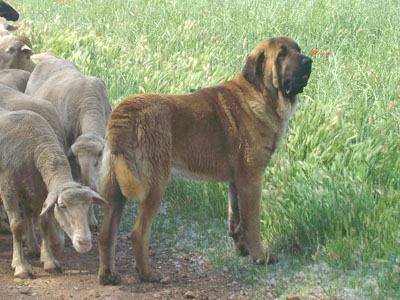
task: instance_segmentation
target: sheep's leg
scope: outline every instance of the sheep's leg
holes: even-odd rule
[[[25,259],[23,253],[23,248],[22,241],[23,243],[24,223],[20,210],[18,196],[17,191],[13,187],[12,180],[2,180],[0,183],[0,191],[2,200],[10,222],[10,228],[12,233],[13,239],[13,255],[11,267],[15,270],[14,275],[16,277],[24,279],[33,277],[32,267],[30,265]],[[7,183],[3,181],[8,181]]]
[[[62,271],[61,267],[59,263],[55,258],[52,251],[51,246],[51,225],[52,227],[51,220],[52,217],[48,214],[44,215],[39,219],[40,225],[40,229],[42,237],[41,252],[40,259],[42,263],[43,261],[44,266],[44,270],[50,273],[61,273]]]
[[[27,253],[29,257],[38,257],[40,253],[39,246],[36,235],[34,229],[34,218],[32,212],[30,211],[25,210],[25,228],[26,226],[25,233]]]

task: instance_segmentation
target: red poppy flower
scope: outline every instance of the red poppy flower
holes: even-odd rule
[[[327,52],[326,50],[324,54],[325,58],[330,59],[328,58],[332,57],[333,53],[332,52],[328,50]]]
[[[320,50],[317,48],[313,48],[312,50],[311,48],[311,52],[310,50],[311,55],[316,56],[320,54]]]

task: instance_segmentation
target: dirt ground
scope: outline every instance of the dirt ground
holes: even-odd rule
[[[205,257],[195,253],[185,253],[161,246],[152,245],[152,266],[162,273],[164,279],[162,283],[144,283],[140,282],[134,269],[134,261],[129,240],[125,237],[119,237],[117,247],[117,268],[123,279],[122,286],[100,286],[97,281],[98,255],[96,235],[93,249],[88,254],[79,254],[75,252],[70,243],[66,243],[65,250],[57,256],[64,270],[63,274],[47,274],[42,268],[38,258],[29,259],[37,278],[25,280],[14,279],[11,267],[12,247],[12,240],[11,235],[0,235],[0,299],[105,299],[109,300],[130,299],[248,299],[252,298],[243,290],[240,283],[226,273],[214,271]]]

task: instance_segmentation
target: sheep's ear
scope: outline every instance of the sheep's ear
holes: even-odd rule
[[[56,193],[52,192],[50,192],[47,197],[43,204],[41,214],[40,212],[40,216],[44,215],[48,210],[54,206],[57,200],[58,196]]]
[[[33,54],[32,49],[27,45],[23,45],[20,49],[22,53],[26,54],[29,57]]]
[[[92,201],[94,204],[101,205],[105,206],[106,204],[108,207],[108,202],[97,193],[90,189],[90,194],[92,198]]]
[[[26,45],[30,48],[32,49],[33,45],[32,47],[32,41],[31,43],[30,39],[25,36],[18,36],[18,38],[20,41],[22,43]]]

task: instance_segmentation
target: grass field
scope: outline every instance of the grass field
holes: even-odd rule
[[[267,37],[285,35],[297,40],[305,54],[314,53],[313,71],[309,85],[298,99],[298,110],[290,125],[287,142],[282,145],[265,173],[262,222],[263,238],[282,258],[282,263],[274,267],[256,268],[248,264],[247,260],[235,258],[233,246],[227,237],[226,214],[226,189],[225,185],[175,181],[168,187],[166,215],[159,218],[155,227],[154,237],[167,239],[172,245],[185,236],[173,233],[184,225],[185,231],[198,248],[208,253],[215,265],[235,273],[256,291],[275,276],[283,297],[289,293],[306,293],[320,285],[327,297],[346,290],[353,298],[400,299],[400,30],[400,1],[345,0],[329,1],[317,0],[281,1],[208,0],[190,1],[120,0],[114,1],[96,0],[47,1],[26,0],[10,2],[21,11],[22,32],[31,38],[35,52],[51,51],[74,62],[85,72],[102,78],[107,82],[110,98],[114,106],[129,94],[141,92],[186,93],[192,89],[213,85],[232,77],[242,69],[246,56],[255,44]],[[128,230],[134,208],[126,211],[123,229]],[[292,277],[299,272],[305,273],[306,283],[298,285]]]

